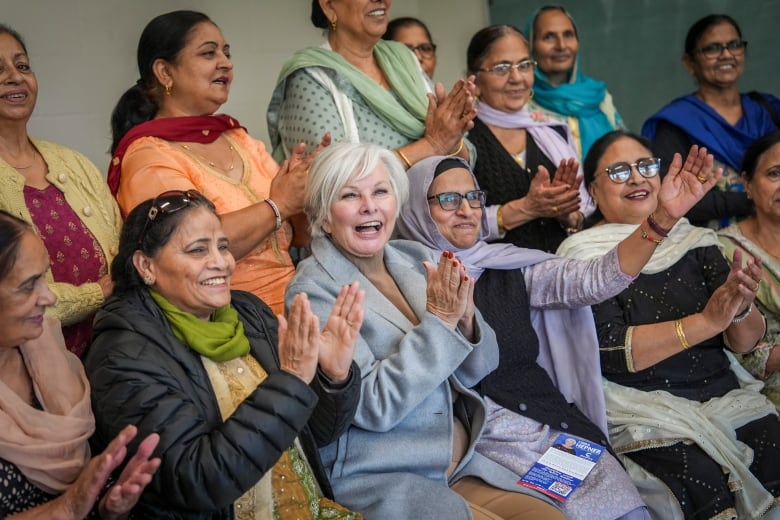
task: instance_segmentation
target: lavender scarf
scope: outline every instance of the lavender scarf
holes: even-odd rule
[[[574,144],[570,129],[567,125],[546,116],[539,112],[530,112],[526,106],[517,112],[503,112],[492,107],[481,100],[477,108],[479,118],[487,124],[503,128],[510,128],[525,129],[532,137],[534,141],[545,156],[556,166],[563,160],[571,158],[580,159]],[[593,213],[595,206],[583,182],[580,186],[581,205],[580,209],[586,217]],[[553,127],[561,127],[565,129],[566,138],[562,137]],[[581,163],[578,168],[578,177],[584,176]]]
[[[576,404],[585,415],[606,433],[606,414],[602,387],[598,343],[592,313],[589,307],[569,309],[539,309],[531,307],[531,319],[539,341],[539,355],[536,362],[547,371],[556,386],[568,401]],[[407,171],[410,187],[410,195],[399,216],[398,227],[402,237],[420,242],[435,251],[453,251],[466,266],[471,276],[478,278],[485,269],[496,269],[500,270],[521,269],[546,261],[556,261],[559,257],[538,250],[521,248],[510,244],[491,244],[484,241],[487,232],[485,211],[482,217],[480,239],[470,248],[460,249],[453,246],[441,234],[431,216],[427,196],[437,165],[447,157],[429,157],[417,163]],[[461,161],[466,169],[471,170],[465,161]],[[475,189],[478,185],[472,173]]]

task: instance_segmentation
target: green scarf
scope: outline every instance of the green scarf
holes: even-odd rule
[[[248,354],[250,350],[249,342],[244,332],[243,323],[239,320],[237,311],[229,304],[217,309],[213,314],[212,321],[205,321],[192,314],[180,310],[157,292],[150,290],[151,296],[161,309],[170,325],[175,336],[181,341],[199,354],[217,362],[225,362]]]
[[[320,47],[306,48],[296,52],[284,65],[279,76],[269,112],[281,105],[284,89],[282,84],[290,74],[302,68],[319,67],[333,70],[347,79],[366,101],[371,108],[381,119],[407,137],[414,140],[423,136],[428,103],[426,93],[428,89],[423,75],[419,73],[419,65],[414,55],[401,43],[381,40],[374,46],[374,55],[393,92],[385,90],[364,73],[349,63],[339,53]],[[271,131],[272,144],[275,149],[282,138]]]

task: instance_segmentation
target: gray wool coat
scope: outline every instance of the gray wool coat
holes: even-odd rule
[[[365,315],[354,357],[362,375],[361,398],[351,425],[337,441],[319,450],[332,484],[336,500],[372,519],[397,518],[426,518],[471,519],[471,513],[464,499],[447,486],[465,476],[476,476],[497,487],[533,495],[549,502],[543,495],[517,485],[520,476],[473,451],[485,423],[486,413],[484,401],[470,388],[498,366],[498,348],[495,335],[477,311],[478,331],[477,343],[473,344],[426,310],[426,277],[422,261],[438,262],[431,251],[419,243],[402,240],[391,241],[384,248],[384,263],[421,323],[415,326],[326,238],[317,238],[312,245],[312,255],[301,263],[287,290],[288,306],[296,294],[304,291],[323,325],[342,286],[357,280],[366,292],[364,303]],[[463,421],[470,436],[468,451],[448,482],[446,473],[452,457],[454,409],[464,410],[458,417]]]

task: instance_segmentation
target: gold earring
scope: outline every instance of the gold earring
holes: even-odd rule
[[[330,24],[332,31],[336,31],[337,29],[337,20],[334,20],[330,22]]]
[[[164,85],[164,87],[165,95],[170,96],[171,94],[172,88],[172,84],[168,84],[170,85]]]

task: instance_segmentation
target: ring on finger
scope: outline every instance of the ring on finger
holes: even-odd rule
[[[708,180],[708,178],[704,176],[698,175],[696,177],[699,182],[703,184],[707,182]]]
[[[558,211],[558,207],[555,205],[553,205],[552,208],[551,207],[553,213],[557,213]]]

